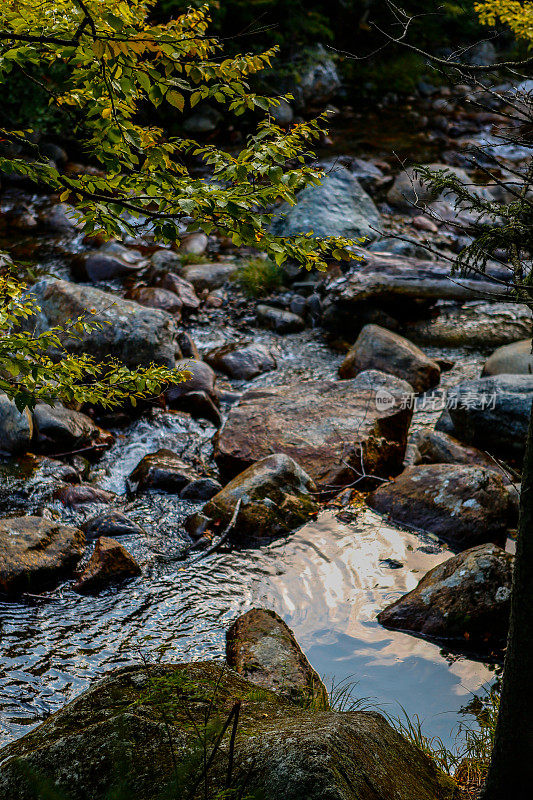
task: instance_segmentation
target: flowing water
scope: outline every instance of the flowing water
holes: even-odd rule
[[[438,646],[405,634],[387,631],[376,623],[376,613],[386,604],[413,587],[427,571],[450,555],[443,546],[430,537],[406,532],[385,523],[374,513],[365,508],[350,514],[329,509],[287,539],[196,560],[178,558],[187,541],[181,522],[196,506],[167,495],[153,494],[131,499],[126,492],[126,477],[142,456],[163,446],[209,464],[214,428],[183,413],[156,411],[116,432],[116,443],[93,469],[92,481],[120,495],[117,505],[143,526],[145,533],[122,540],[143,567],[143,575],[121,587],[108,589],[96,597],[76,595],[67,583],[45,598],[0,604],[0,733],[2,743],[19,736],[73,697],[109,669],[142,659],[172,661],[224,657],[224,630],[236,616],[256,604],[276,610],[293,629],[306,654],[328,684],[348,680],[352,696],[393,715],[419,714],[427,733],[450,741],[460,710],[494,675],[489,666],[443,652]],[[334,376],[340,357],[329,349],[318,330],[281,338],[259,330],[255,336],[277,350],[278,370],[255,379],[253,386]],[[479,372],[479,355],[455,352],[456,368],[442,376],[446,385]],[[207,326],[192,331],[196,342],[206,348],[238,336],[229,325],[217,331]],[[18,483],[12,480],[3,489],[3,514],[15,503]],[[431,424],[436,412],[417,411],[415,426]],[[64,521],[79,522],[82,516],[51,505]],[[25,503],[29,512],[42,502],[38,491]]]

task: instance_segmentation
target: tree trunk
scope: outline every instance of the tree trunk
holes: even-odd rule
[[[494,745],[488,777],[480,800],[531,800],[533,796],[533,414],[532,410],[527,440],[522,475],[522,484],[516,558],[514,570],[510,624],[499,713]]]

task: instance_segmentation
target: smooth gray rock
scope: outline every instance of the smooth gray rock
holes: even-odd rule
[[[97,359],[117,358],[131,368],[153,362],[167,367],[173,367],[175,363],[175,323],[171,316],[162,311],[144,307],[93,287],[79,285],[61,280],[43,280],[33,286],[31,292],[41,309],[40,314],[27,320],[26,327],[39,334],[54,326],[64,324],[70,319],[75,319],[82,315],[103,325],[101,329],[83,333],[76,338],[66,335],[62,337],[65,348],[74,354],[89,353]]]
[[[286,310],[264,304],[259,304],[256,309],[256,315],[258,324],[262,327],[271,329],[280,334],[286,334],[301,331],[305,326],[304,320],[298,315]]]
[[[529,375],[533,374],[533,364],[532,343],[532,339],[526,339],[502,346],[495,351],[486,361],[483,369],[482,376],[492,376],[502,374],[520,374]]]
[[[14,454],[28,449],[32,437],[33,429],[32,419],[29,411],[25,409],[22,413],[18,410],[14,402],[9,399],[6,394],[0,393],[0,451],[10,454]]]
[[[448,391],[447,396],[448,412],[454,427],[453,434],[462,441],[480,448],[497,457],[522,458],[526,440],[533,397],[533,375],[510,375],[504,374],[471,380],[463,381]]]
[[[346,168],[337,166],[329,173],[325,175],[320,186],[306,188],[299,193],[296,206],[284,206],[276,214],[272,223],[272,232],[279,236],[293,236],[298,234],[313,233],[318,236],[338,236],[353,239],[364,238],[370,242],[378,236],[381,229],[381,217],[372,199],[362,188],[355,177]]]

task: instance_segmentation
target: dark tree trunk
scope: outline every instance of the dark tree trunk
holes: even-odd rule
[[[533,796],[533,411],[530,422],[523,468],[519,526],[511,605],[511,617],[499,713],[494,747],[487,781],[480,800],[532,800]]]

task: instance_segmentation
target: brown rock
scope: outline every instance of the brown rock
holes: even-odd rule
[[[501,467],[487,454],[472,446],[466,445],[448,434],[434,430],[421,430],[416,433],[413,442],[416,449],[413,464],[450,464],[479,465],[499,472],[505,477]]]
[[[179,299],[182,304],[182,309],[183,313],[194,311],[199,307],[200,301],[197,296],[193,284],[172,272],[168,272],[159,278],[157,282],[158,286],[175,294]]]
[[[394,377],[370,370],[348,381],[316,381],[278,386],[245,392],[239,404],[231,408],[228,418],[215,439],[215,457],[223,475],[233,477],[255,462],[273,453],[284,453],[294,459],[323,491],[353,483],[361,473],[363,463],[366,476],[387,476],[401,470],[412,410],[402,402],[412,391],[410,385]]]
[[[163,490],[171,492],[180,492],[185,486],[199,477],[195,471],[172,451],[164,448],[154,453],[146,455],[129,475],[128,484],[132,491],[144,491],[148,489]]]
[[[111,583],[141,574],[141,569],[129,552],[117,540],[107,537],[101,537],[97,539],[92,556],[74,586],[75,591],[82,593],[89,593],[96,592]]]
[[[352,378],[361,372],[368,369],[376,369],[406,380],[416,392],[423,392],[435,387],[440,382],[440,369],[437,363],[428,357],[415,345],[401,336],[377,325],[369,324],[364,327],[338,370],[341,378]]]
[[[98,487],[87,484],[77,484],[73,485],[66,485],[61,487],[54,492],[54,497],[65,505],[75,508],[81,506],[99,503],[108,504],[115,498],[115,495]]]
[[[91,418],[80,412],[66,408],[59,404],[53,406],[42,403],[37,405],[33,413],[33,419],[35,427],[35,438],[40,447],[49,450],[63,449],[67,450],[94,446],[98,448],[111,446],[114,441],[113,435],[97,426]]]
[[[263,345],[250,342],[233,342],[209,351],[205,356],[206,362],[214,368],[237,380],[250,380],[260,374],[276,369],[277,363],[270,350]]]
[[[391,604],[378,615],[378,621],[386,627],[408,631],[424,636],[445,640],[458,640],[466,646],[489,650],[495,647],[499,649],[505,645],[510,611],[510,600],[514,557],[494,544],[483,544],[465,551],[451,558],[429,571],[418,584],[416,588]]]
[[[85,542],[84,534],[75,527],[63,525],[40,517],[28,517],[0,518],[0,591],[8,594],[27,591],[35,591],[56,583],[66,574],[74,568],[82,556]]]
[[[132,300],[143,306],[162,310],[172,315],[176,319],[181,319],[182,301],[175,293],[159,287],[153,287],[143,286],[134,288],[126,294],[127,298]]]
[[[327,692],[320,678],[305,656],[297,642],[293,633],[280,616],[270,609],[254,608],[238,618],[226,632],[226,657],[228,665],[245,678],[258,685],[276,692],[299,704],[318,703],[323,709],[329,707]]]
[[[377,489],[368,498],[369,505],[395,522],[435,534],[450,542],[456,549],[465,549],[484,542],[504,544],[508,527],[512,524],[515,505],[502,476],[484,467],[446,464],[432,464],[407,468],[396,480]]]

